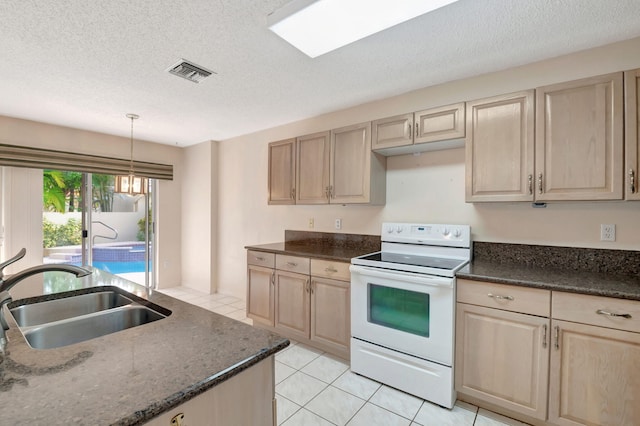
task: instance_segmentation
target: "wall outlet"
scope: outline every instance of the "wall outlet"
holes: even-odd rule
[[[342,220],[340,218],[336,218],[338,219],[335,219],[335,229],[340,230],[342,227]]]
[[[308,228],[312,229],[313,227],[314,229],[314,218],[310,218],[308,222]]]
[[[616,229],[615,224],[601,224],[601,228],[600,229],[601,235],[600,237],[601,241],[615,241],[616,239]]]

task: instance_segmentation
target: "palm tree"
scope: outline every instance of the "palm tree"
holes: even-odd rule
[[[65,211],[65,206],[66,198],[64,190],[66,186],[65,180],[62,171],[56,170],[44,170],[43,175],[43,205],[45,210],[64,213]]]

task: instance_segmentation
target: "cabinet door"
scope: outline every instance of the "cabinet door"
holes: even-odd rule
[[[148,426],[175,426],[181,424],[171,419],[182,417],[182,425],[189,426],[209,425],[226,426],[248,425],[255,426],[276,426],[274,379],[275,381],[274,362],[274,356],[270,357],[246,369],[223,382],[149,421],[144,424]]]
[[[482,400],[544,421],[547,411],[547,379],[549,358],[548,345],[548,333],[549,319],[472,305],[457,303],[455,387],[457,391]]]
[[[329,177],[330,141],[330,132],[323,132],[297,138],[297,167],[296,200],[298,204],[327,204],[329,201],[329,187],[330,181]]]
[[[405,146],[413,144],[413,114],[411,113],[372,121],[372,149],[375,150],[394,147]]]
[[[256,322],[271,326],[274,326],[274,287],[275,273],[273,269],[259,266],[248,265],[247,292],[247,316]]]
[[[309,339],[309,327],[310,317],[309,309],[310,303],[310,280],[308,275],[287,272],[277,270],[275,280],[275,328],[283,330],[283,333],[294,338]]]
[[[622,199],[623,177],[623,73],[617,73],[544,87],[536,89],[536,200],[542,201],[559,200],[601,200]]]
[[[415,133],[414,144],[426,143],[466,137],[465,136],[465,103],[459,103],[457,104],[434,108],[415,113]]]
[[[551,368],[549,392],[549,421],[559,425],[640,425],[640,405],[637,400],[640,393],[640,334],[569,322],[553,320],[554,343],[551,352]]]
[[[625,72],[625,146],[626,158],[624,171],[626,183],[625,198],[628,200],[640,200],[640,181],[638,167],[640,164],[640,69],[636,70]]]
[[[350,337],[350,283],[331,279],[313,277],[311,284],[311,330],[310,339],[332,347],[348,356]]]
[[[534,145],[534,90],[521,92],[479,100],[467,103],[466,126],[466,202],[497,201],[533,201]]]
[[[331,132],[330,190],[331,194],[331,203],[366,203],[370,202],[371,166],[371,122],[355,125],[333,130]]]
[[[295,164],[296,157],[295,153],[296,143],[295,139],[282,140],[284,141],[274,142],[269,144],[269,177],[268,181],[269,189],[269,197],[268,204],[295,204],[295,175],[296,171]]]

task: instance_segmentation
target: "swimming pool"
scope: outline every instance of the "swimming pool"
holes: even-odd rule
[[[143,261],[122,262],[102,261],[94,261],[93,264],[94,267],[108,272],[114,274],[126,273],[135,272],[145,272],[145,262]],[[152,263],[150,263],[150,270],[152,270]]]

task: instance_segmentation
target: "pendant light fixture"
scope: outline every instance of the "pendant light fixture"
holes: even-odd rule
[[[140,176],[135,176],[133,160],[133,122],[140,117],[136,114],[132,114],[130,113],[125,116],[131,120],[130,156],[130,160],[129,175],[124,175],[116,176],[115,181],[115,193],[119,193],[133,195],[138,195],[146,193],[147,179]]]

